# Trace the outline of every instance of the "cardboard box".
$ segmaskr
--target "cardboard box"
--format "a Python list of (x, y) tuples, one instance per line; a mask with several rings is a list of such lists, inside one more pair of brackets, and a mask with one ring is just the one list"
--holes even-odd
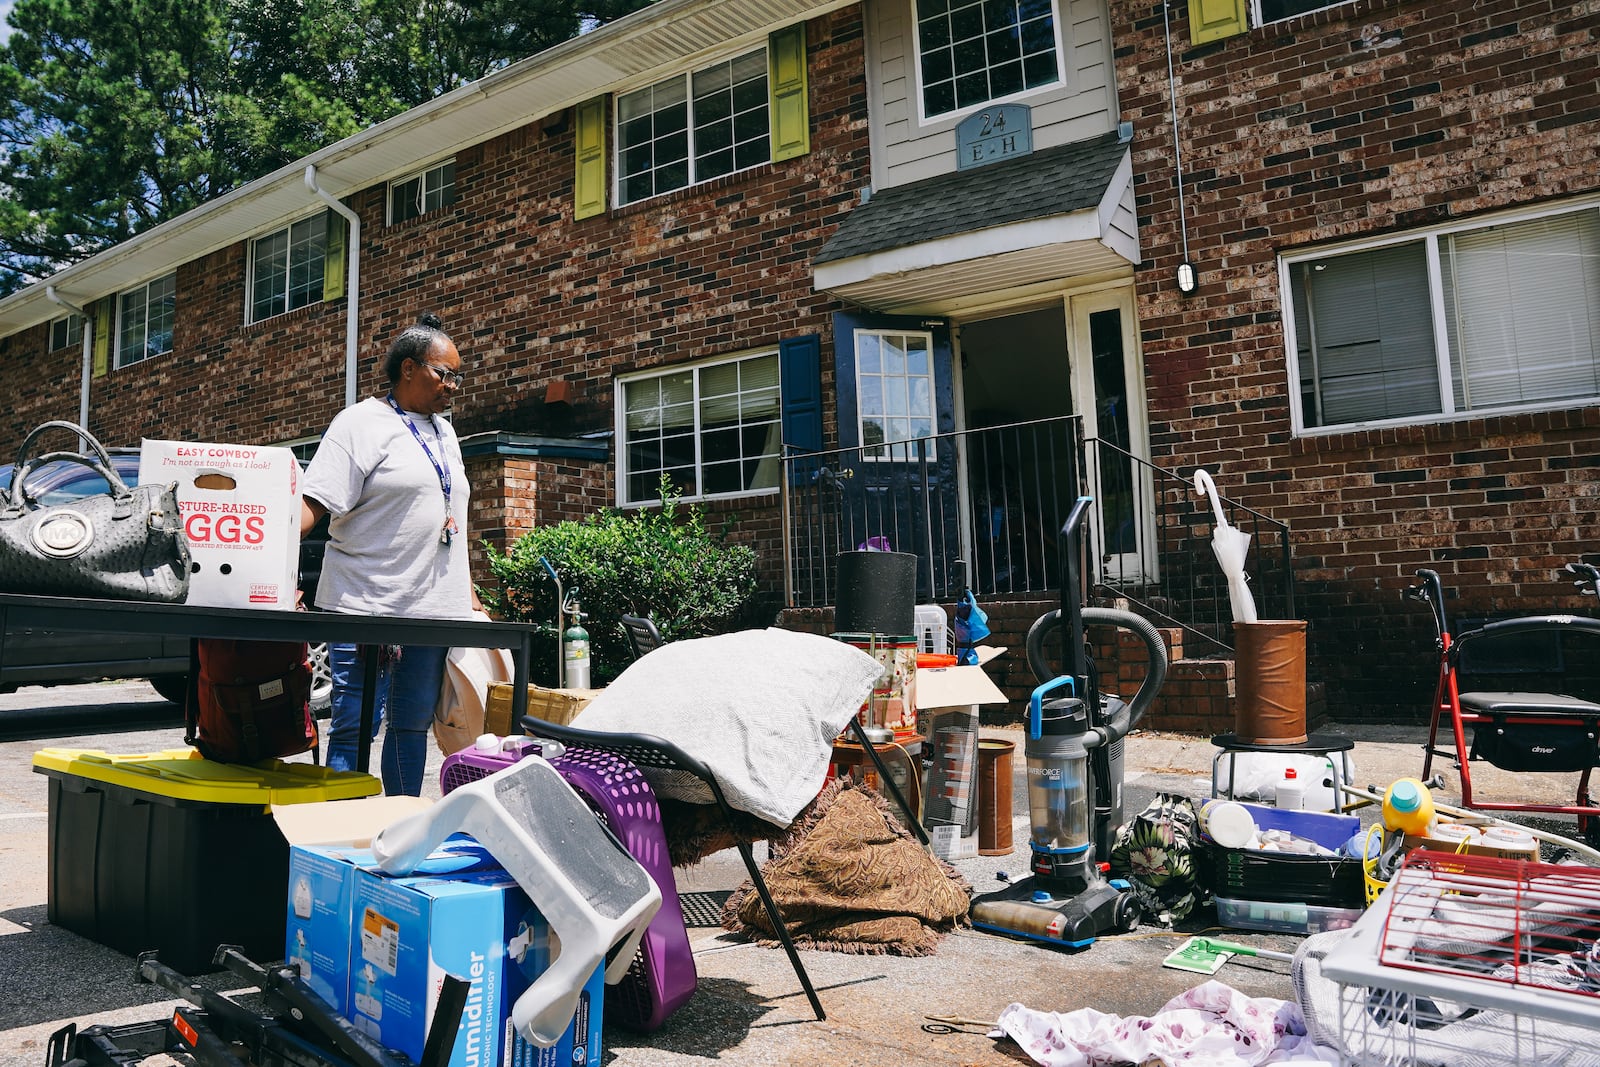
[(985, 664), (1006, 651), (1005, 647), (979, 646), (975, 651), (980, 662), (976, 665), (916, 669), (915, 705), (919, 713), (941, 708), (963, 708), (976, 705), (1007, 703), (1009, 698), (991, 680), (984, 669)]
[(274, 807), (271, 813), (281, 835), (290, 843), (284, 959), (299, 966), (301, 975), (318, 995), (344, 1017), (350, 1014), (350, 917), (357, 864), (373, 865), (374, 860), (367, 848), (372, 837), (387, 824), (427, 808), (432, 800), (405, 796), (378, 796), (361, 799)]
[(349, 920), (356, 868), (353, 850), (323, 846), (295, 846), (291, 848), (288, 884), (289, 890), (284, 956), (288, 964), (295, 967), (313, 991), (342, 1017), (349, 1012)]
[[(559, 725), (567, 725), (599, 693), (600, 689), (551, 689), (530, 685), (528, 689), (528, 714), (536, 718)], [(503, 736), (523, 733), (520, 723), (512, 722), (511, 711), (513, 688), (512, 683), (493, 683), (489, 685), (485, 709), (485, 731)]]
[[(1470, 841), (1464, 848), (1458, 849), (1459, 842), (1455, 839), (1407, 834), (1405, 838), (1406, 849), (1420, 848), (1453, 853), (1460, 851), (1470, 855), (1537, 862), (1541, 856), (1538, 839), (1533, 839), (1524, 848), (1511, 845)], [(1440, 823), (1456, 821), (1482, 829), (1493, 824), (1485, 821), (1467, 819), (1459, 820), (1440, 819)]]
[(186, 603), (203, 606), (293, 609), (298, 581), (300, 498), (300, 467), (288, 448), (153, 440), (142, 440), (139, 475), (140, 483), (177, 484), (176, 497), (195, 566)]
[(432, 854), (412, 876), (388, 877), (371, 865), (356, 864), (348, 926), (350, 999), (345, 1014), (358, 1030), (415, 1061), (420, 1060), (445, 973), (470, 981), (466, 1005), (449, 1063), (454, 1067), (501, 1063), (510, 1048), (508, 1021), (512, 1004), (527, 988), (533, 976), (518, 963), (518, 946), (549, 931), (516, 881), (474, 844), (471, 849), (446, 847)]
[[(605, 986), (603, 968), (597, 968), (586, 982), (571, 1024), (558, 1042), (551, 1047), (541, 1048), (529, 1042), (519, 1034), (514, 1035), (506, 1062), (507, 1067), (588, 1067), (602, 1062), (602, 1018)], [(535, 967), (540, 974), (549, 963), (546, 956)], [(547, 935), (538, 945), (549, 945)]]
[(923, 821), (935, 856), (950, 861), (975, 857), (978, 853), (978, 773), (979, 705), (1005, 703), (1008, 699), (986, 674), (983, 665), (1005, 651), (1002, 647), (978, 646), (978, 665), (917, 669), (916, 698), (919, 728), (924, 739)]
[[(467, 837), (452, 837), (411, 874), (393, 878), (382, 873), (366, 844), (384, 825), (427, 807), (432, 802), (412, 797), (379, 797), (364, 801), (302, 805), (308, 811), (274, 811), (284, 835), (300, 838), (292, 848), (285, 957), (300, 963), (313, 989), (366, 1034), (415, 1060), (420, 1056), (445, 972), (471, 981), (461, 1028), (449, 1063), (456, 1066), (514, 1064), (527, 1067), (600, 1062), (604, 969), (597, 968), (585, 985), (573, 1022), (557, 1045), (543, 1050), (512, 1034), (509, 1023), (512, 1004), (550, 964), (550, 928), (515, 880), (480, 846)], [(306, 837), (339, 843), (307, 844)]]

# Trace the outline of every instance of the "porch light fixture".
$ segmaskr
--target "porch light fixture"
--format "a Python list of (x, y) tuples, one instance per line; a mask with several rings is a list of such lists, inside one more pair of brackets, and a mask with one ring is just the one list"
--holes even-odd
[(1197, 288), (1197, 276), (1195, 268), (1192, 263), (1186, 261), (1179, 264), (1176, 269), (1176, 282), (1180, 293), (1186, 296), (1194, 293)]

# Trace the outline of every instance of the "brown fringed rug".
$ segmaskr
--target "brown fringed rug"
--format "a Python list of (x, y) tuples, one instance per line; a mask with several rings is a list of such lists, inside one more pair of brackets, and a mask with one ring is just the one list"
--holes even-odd
[[(691, 866), (720, 851), (736, 847), (740, 836), (751, 842), (777, 840), (785, 837), (789, 830), (737, 809), (732, 811), (733, 821), (729, 822), (715, 805), (690, 803), (666, 798), (658, 798), (670, 861), (673, 867)], [(798, 825), (812, 808), (808, 806), (797, 819)]]
[[(932, 955), (946, 932), (966, 923), (971, 888), (954, 868), (933, 856), (889, 815), (887, 802), (870, 788), (833, 781), (774, 847), (774, 854), (762, 872), (796, 946), (860, 954)], [(729, 899), (723, 911), (723, 927), (765, 944), (777, 945), (766, 911), (748, 880)]]

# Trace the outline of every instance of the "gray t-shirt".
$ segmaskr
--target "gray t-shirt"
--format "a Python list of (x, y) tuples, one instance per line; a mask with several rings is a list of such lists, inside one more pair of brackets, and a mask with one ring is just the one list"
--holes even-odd
[(323, 504), (331, 514), (330, 535), (316, 597), (316, 607), (341, 613), (452, 619), (472, 618), (466, 522), (469, 487), (459, 446), (450, 422), (422, 415), (407, 415), (442, 466), (446, 464), (451, 483), (450, 509), (458, 527), (448, 547), (440, 541), (446, 513), (440, 480), (434, 466), (399, 414), (384, 399), (368, 398), (335, 416), (306, 471), (304, 495)]

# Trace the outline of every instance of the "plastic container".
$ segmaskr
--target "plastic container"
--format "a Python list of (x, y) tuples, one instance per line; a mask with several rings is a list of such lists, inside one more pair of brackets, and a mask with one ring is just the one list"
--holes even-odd
[(1435, 816), (1433, 800), (1427, 786), (1414, 778), (1401, 778), (1392, 783), (1386, 792), (1383, 804), (1383, 821), (1386, 829), (1402, 831), (1408, 834), (1425, 836)]
[(187, 749), (140, 755), (113, 755), (91, 750), (44, 749), (34, 755), (34, 770), (49, 777), (47, 918), (53, 923), (132, 956), (154, 948), (162, 962), (187, 975), (217, 970), (211, 959), (220, 944), (238, 945), (251, 958), (267, 962), (281, 958), (285, 941), (289, 846), (268, 810), (270, 806), (371, 796), (381, 791), (379, 780), (363, 773), (331, 771), (316, 765), (273, 760), (250, 766), (214, 763)]
[(1453, 822), (1443, 822), (1435, 826), (1432, 836), (1435, 840), (1446, 842), (1461, 843), (1471, 843), (1480, 839), (1482, 832), (1475, 826)]
[(1253, 818), (1245, 806), (1237, 802), (1213, 799), (1204, 803), (1198, 813), (1199, 828), (1220, 847), (1231, 849), (1241, 849), (1247, 846), (1256, 833), (1257, 827)]
[(1275, 789), (1275, 806), (1280, 809), (1301, 810), (1305, 809), (1306, 791), (1305, 784), (1298, 777), (1295, 767), (1284, 768), (1282, 779), (1277, 782)]
[(1516, 827), (1500, 825), (1493, 825), (1483, 829), (1480, 840), (1483, 845), (1493, 848), (1509, 850), (1524, 850), (1536, 847), (1536, 839), (1528, 832)]
[[(1311, 904), (1339, 908), (1359, 908), (1366, 898), (1361, 859), (1344, 855), (1312, 856), (1222, 846), (1213, 839), (1203, 841), (1196, 855), (1197, 874), (1202, 884), (1219, 897), (1236, 900)], [(1260, 831), (1282, 829), (1338, 852), (1362, 824), (1357, 816), (1279, 809), (1275, 807), (1240, 803)]]
[(1361, 907), (1349, 908), (1293, 902), (1274, 902), (1231, 899), (1218, 896), (1215, 900), (1220, 924), (1233, 928), (1297, 934), (1311, 934), (1352, 927), (1364, 912)]

